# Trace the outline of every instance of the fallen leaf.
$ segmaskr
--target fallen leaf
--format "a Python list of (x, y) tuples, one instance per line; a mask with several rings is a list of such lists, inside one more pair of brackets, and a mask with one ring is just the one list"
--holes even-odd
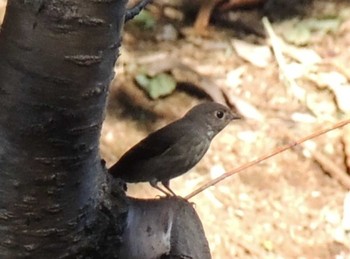
[(134, 17), (132, 21), (138, 25), (144, 28), (145, 29), (152, 29), (154, 28), (156, 24), (156, 20), (152, 14), (152, 13), (146, 10), (142, 10), (138, 15)]
[(307, 72), (307, 68), (303, 65), (299, 63), (293, 62), (292, 63), (286, 64), (284, 69), (286, 74), (288, 74), (288, 77), (291, 79), (297, 79), (303, 77)]
[(210, 175), (211, 179), (214, 179), (219, 177), (225, 173), (226, 172), (224, 167), (220, 164), (217, 164), (213, 166), (210, 169)]
[(288, 42), (299, 46), (303, 45), (307, 45), (311, 40), (311, 35), (316, 32), (323, 35), (331, 32), (335, 32), (339, 27), (341, 23), (341, 19), (338, 17), (333, 18), (326, 18), (322, 19), (316, 18), (302, 19), (304, 20), (293, 19), (280, 24), (279, 29), (283, 38)]
[(282, 34), (283, 37), (287, 42), (292, 43), (296, 45), (305, 45), (308, 43), (309, 43), (311, 36), (311, 32), (309, 28), (307, 28), (302, 24), (297, 24), (294, 28), (290, 28), (288, 31), (284, 31)]
[(271, 62), (272, 58), (272, 54), (270, 49), (268, 46), (264, 45), (257, 45), (245, 42), (246, 41), (236, 40), (232, 40), (232, 44), (235, 50), (240, 57), (254, 65), (258, 67), (263, 68), (267, 67)]
[(228, 72), (226, 78), (226, 82), (227, 86), (231, 88), (235, 88), (241, 85), (242, 80), (241, 78), (244, 73), (246, 70), (247, 69), (243, 66), (241, 66), (237, 68)]
[(140, 74), (135, 77), (135, 79), (139, 86), (143, 88), (152, 99), (156, 99), (160, 97), (165, 96), (170, 94), (175, 90), (176, 86), (176, 82), (173, 77), (165, 73), (161, 73), (151, 78), (148, 77), (144, 74)]
[(331, 71), (333, 72), (323, 72), (309, 75), (308, 78), (315, 83), (316, 83), (317, 86), (321, 88), (329, 87), (333, 85), (341, 85), (346, 83), (347, 82), (347, 78), (343, 75), (337, 72)]
[(296, 112), (291, 115), (291, 119), (296, 122), (309, 123), (315, 123), (317, 122), (317, 118), (314, 116), (308, 113), (302, 113)]
[(336, 17), (332, 18), (322, 18), (324, 19), (312, 18), (306, 19), (301, 21), (300, 25), (310, 29), (311, 31), (315, 31), (324, 33), (325, 34), (329, 32), (335, 32), (339, 27), (341, 23), (341, 19), (339, 17)]
[(139, 86), (141, 86), (143, 88), (149, 87), (148, 86), (150, 83), (150, 79), (144, 74), (139, 74), (137, 75), (136, 75), (135, 79)]
[(337, 108), (335, 104), (332, 99), (327, 92), (318, 92), (314, 91), (316, 92), (308, 92), (306, 95), (306, 105), (313, 113), (316, 117), (320, 117), (326, 119), (333, 119), (337, 112)]
[(330, 86), (334, 93), (336, 98), (336, 102), (338, 107), (341, 111), (345, 113), (349, 113), (350, 111), (350, 84), (345, 84), (347, 85), (332, 85)]
[(350, 85), (346, 77), (342, 74), (338, 72), (333, 71), (331, 72), (326, 72), (315, 74), (311, 74), (307, 77), (319, 87), (322, 88), (328, 88), (334, 92), (337, 107), (343, 112), (346, 113), (350, 113), (350, 101), (349, 103), (350, 95)]
[(246, 118), (258, 121), (262, 121), (264, 120), (264, 116), (263, 115), (258, 109), (248, 102), (241, 98), (232, 94), (228, 93), (224, 91), (226, 98), (231, 106), (234, 106), (243, 117)]
[(282, 50), (285, 54), (302, 64), (307, 65), (312, 65), (320, 63), (322, 59), (319, 54), (315, 51), (309, 48), (305, 48), (297, 47), (287, 44), (283, 44), (283, 48)]

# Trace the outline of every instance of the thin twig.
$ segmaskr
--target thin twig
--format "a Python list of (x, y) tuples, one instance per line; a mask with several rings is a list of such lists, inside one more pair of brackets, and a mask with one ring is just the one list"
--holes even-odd
[(184, 198), (189, 199), (193, 197), (208, 188), (215, 185), (228, 177), (263, 161), (269, 158), (287, 150), (306, 141), (317, 137), (335, 129), (342, 127), (350, 123), (350, 119), (346, 119), (335, 124), (328, 128), (319, 130), (314, 132), (313, 133), (298, 140), (290, 143), (284, 146), (279, 147), (270, 153), (262, 156), (243, 165), (216, 178), (208, 182), (191, 193)]
[(124, 22), (126, 22), (132, 19), (142, 11), (146, 5), (152, 1), (153, 0), (141, 0), (140, 2), (133, 7), (129, 9), (127, 9), (125, 15)]
[[(309, 143), (303, 143), (301, 146), (311, 154), (313, 158), (323, 169), (326, 172), (339, 182), (341, 185), (350, 190), (350, 176), (339, 166), (330, 158), (318, 150), (315, 146), (311, 145), (306, 145)], [(293, 134), (289, 131), (289, 129), (285, 127), (283, 131), (290, 140), (293, 140), (294, 138)]]
[(342, 185), (346, 188), (350, 190), (350, 178), (345, 171), (344, 171), (333, 161), (325, 155), (318, 151), (314, 150), (310, 152), (312, 153), (314, 159), (320, 164), (323, 169), (327, 172)]
[(287, 63), (284, 56), (283, 55), (283, 47), (282, 45), (283, 43), (273, 30), (271, 24), (267, 18), (263, 16), (262, 22), (267, 33), (268, 34), (276, 61), (279, 67), (280, 75), (280, 77), (289, 88), (297, 99), (303, 102), (305, 102), (306, 91), (296, 83), (296, 82), (293, 78), (288, 75), (287, 70)]

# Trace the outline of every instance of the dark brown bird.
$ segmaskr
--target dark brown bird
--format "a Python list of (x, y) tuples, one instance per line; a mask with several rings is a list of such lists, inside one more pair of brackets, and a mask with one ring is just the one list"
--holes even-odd
[(130, 183), (145, 182), (149, 182), (151, 186), (168, 195), (170, 194), (156, 184), (160, 181), (166, 189), (173, 195), (177, 196), (169, 187), (169, 180), (185, 173), (198, 163), (207, 151), (213, 138), (231, 121), (240, 118), (237, 114), (231, 112), (229, 108), (218, 103), (212, 102), (208, 102), (197, 105), (185, 114), (181, 119), (177, 120), (154, 132), (134, 146), (123, 155), (118, 162), (109, 169), (109, 173), (113, 176)]

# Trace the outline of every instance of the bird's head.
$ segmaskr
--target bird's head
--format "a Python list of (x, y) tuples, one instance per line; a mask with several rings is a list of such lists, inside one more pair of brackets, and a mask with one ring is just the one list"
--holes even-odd
[(190, 111), (186, 112), (188, 113), (184, 116), (202, 127), (206, 127), (208, 136), (211, 139), (216, 135), (224, 128), (233, 120), (242, 118), (237, 114), (233, 112), (227, 107), (221, 104), (214, 102), (206, 102), (193, 107)]

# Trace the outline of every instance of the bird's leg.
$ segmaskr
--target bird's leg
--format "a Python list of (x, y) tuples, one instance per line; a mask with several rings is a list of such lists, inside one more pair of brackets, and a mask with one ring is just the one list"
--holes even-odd
[(163, 193), (168, 197), (172, 195), (161, 188), (157, 185), (157, 179), (153, 179), (149, 182), (152, 187), (155, 188)]
[(170, 181), (168, 180), (163, 180), (165, 181), (161, 181), (162, 185), (174, 196), (176, 197), (177, 195), (171, 190), (170, 185), (169, 187)]

